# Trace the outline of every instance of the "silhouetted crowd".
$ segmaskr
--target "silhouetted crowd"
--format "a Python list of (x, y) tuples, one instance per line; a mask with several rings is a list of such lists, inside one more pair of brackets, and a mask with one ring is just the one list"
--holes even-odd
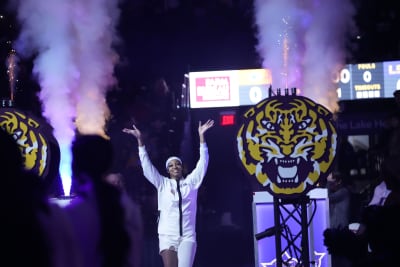
[(366, 267), (398, 266), (398, 254), (400, 250), (400, 219), (398, 215), (400, 210), (400, 90), (393, 92), (397, 106), (394, 111), (389, 113), (385, 119), (387, 128), (379, 136), (377, 145), (371, 148), (368, 154), (373, 160), (378, 171), (377, 176), (370, 184), (371, 192), (364, 203), (360, 205), (355, 217), (351, 210), (351, 191), (352, 185), (350, 164), (354, 163), (354, 153), (345, 141), (340, 145), (338, 167), (343, 167), (333, 175), (333, 179), (328, 182), (328, 187), (330, 206), (330, 227), (324, 231), (324, 243), (332, 257), (332, 267), (344, 267), (348, 266), (355, 267), (368, 266)]
[(61, 266), (78, 267), (82, 266), (115, 267), (139, 267), (140, 261), (139, 253), (134, 253), (141, 248), (140, 240), (141, 226), (139, 213), (134, 211), (134, 204), (125, 192), (106, 180), (114, 159), (113, 147), (109, 139), (98, 135), (78, 135), (72, 145), (72, 154), (73, 158), (72, 167), (73, 176), (76, 182), (76, 197), (63, 209), (60, 204), (51, 202), (48, 197), (48, 192), (42, 179), (34, 173), (25, 169), (22, 152), (14, 139), (6, 130), (0, 129), (0, 158), (2, 173), (2, 187), (1, 202), (3, 215), (0, 223), (1, 233), (2, 249), (0, 253), (3, 260), (11, 266)]
[[(111, 123), (110, 132), (112, 140), (99, 136), (78, 136), (73, 145), (75, 187), (77, 198), (65, 209), (49, 201), (47, 190), (39, 176), (24, 169), (22, 155), (13, 138), (6, 131), (0, 130), (0, 161), (2, 173), (1, 202), (3, 214), (1, 222), (2, 241), (6, 248), (1, 250), (0, 255), (5, 262), (13, 262), (13, 266), (31, 265), (44, 267), (49, 266), (162, 266), (157, 249), (157, 194), (153, 187), (143, 178), (135, 141), (121, 134), (121, 129), (135, 124), (141, 127), (148, 151), (157, 168), (164, 168), (165, 160), (170, 154), (180, 155), (185, 117), (184, 110), (179, 109), (178, 96), (169, 88), (164, 79), (158, 79), (149, 90), (145, 90), (128, 100), (129, 105), (120, 106), (119, 120)], [(339, 137), (337, 165), (327, 183), (330, 208), (330, 225), (324, 232), (324, 243), (332, 257), (332, 267), (360, 267), (397, 266), (397, 254), (400, 250), (400, 220), (398, 214), (400, 208), (400, 91), (394, 92), (397, 108), (388, 114), (385, 121), (387, 128), (380, 134), (378, 144), (367, 151), (356, 151), (347, 138)], [(376, 168), (376, 178), (371, 179), (361, 201), (355, 198), (354, 174), (361, 175), (371, 160)], [(236, 236), (243, 232), (232, 231), (233, 227), (218, 228), (208, 240), (214, 248), (212, 252), (217, 252), (219, 244), (237, 246), (228, 238), (244, 239)], [(116, 172), (121, 180), (110, 182), (103, 179)], [(224, 261), (220, 258), (211, 262)]]

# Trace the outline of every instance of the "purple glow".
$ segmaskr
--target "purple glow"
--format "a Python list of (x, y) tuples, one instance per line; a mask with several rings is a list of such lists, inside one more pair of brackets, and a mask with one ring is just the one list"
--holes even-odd
[(85, 134), (94, 133), (105, 135), (106, 123), (110, 117), (110, 113), (106, 100), (106, 93), (113, 88), (117, 81), (114, 75), (114, 67), (119, 58), (113, 47), (114, 43), (119, 40), (116, 29), (120, 11), (118, 5), (120, 1), (109, 0), (64, 1), (60, 0), (25, 0), (16, 2), (17, 17), (21, 27), (21, 31), (15, 46), (18, 53), (24, 57), (35, 55), (33, 73), (40, 85), (39, 97), (43, 105), (43, 115), (49, 122), (53, 128), (53, 133), (60, 147), (60, 173), (65, 197), (70, 195), (71, 183), (71, 163), (70, 146), (77, 132)]
[[(330, 256), (326, 248), (323, 243), (323, 231), (329, 226), (329, 210), (326, 189), (313, 189), (309, 194), (311, 199), (316, 201), (316, 212), (309, 228), (309, 239), (310, 261), (315, 261), (315, 267), (330, 267)], [(254, 224), (253, 228), (254, 234), (262, 232), (266, 229), (274, 226), (274, 222), (273, 197), (267, 192), (256, 192), (253, 201), (253, 220)], [(254, 239), (255, 257), (255, 262), (257, 267), (276, 266), (275, 235), (258, 240)], [(301, 230), (300, 225), (291, 217), (286, 224), (294, 235)], [(290, 251), (285, 251), (282, 258), (285, 260), (291, 257), (296, 258), (296, 255), (291, 255)], [(307, 212), (309, 218), (311, 215), (314, 207), (310, 204), (314, 201), (311, 201)], [(286, 247), (287, 243), (285, 238), (281, 237), (282, 248)], [(289, 211), (293, 211), (293, 205), (284, 205)], [(300, 247), (300, 240), (296, 240), (296, 246)], [(285, 212), (281, 210), (285, 218), (286, 216)]]
[(254, 14), (258, 43), (256, 47), (261, 58), (263, 67), (271, 70), (272, 76), (272, 83), (275, 88), (299, 88), (299, 95), (306, 96), (323, 105), (332, 111), (337, 108), (337, 97), (335, 85), (332, 80), (332, 76), (339, 68), (345, 64), (346, 46), (346, 36), (356, 30), (353, 18), (356, 11), (350, 0), (339, 0), (317, 1), (308, 0), (304, 1), (278, 0), (255, 0), (254, 5)]

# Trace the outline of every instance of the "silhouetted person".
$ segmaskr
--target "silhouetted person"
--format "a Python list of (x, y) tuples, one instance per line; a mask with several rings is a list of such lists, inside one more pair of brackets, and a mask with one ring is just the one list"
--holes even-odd
[(12, 266), (68, 267), (81, 267), (78, 257), (71, 229), (66, 216), (62, 209), (58, 206), (49, 202), (46, 193), (45, 186), (41, 178), (37, 175), (24, 169), (24, 163), (20, 148), (16, 142), (10, 134), (0, 127), (0, 164), (2, 185), (0, 188), (0, 209), (2, 214), (0, 222), (0, 241), (2, 244), (0, 251), (0, 257), (7, 265)]
[(360, 227), (355, 231), (351, 231), (347, 228), (332, 228), (324, 230), (324, 243), (330, 254), (346, 257), (351, 261), (353, 267), (379, 267), (383, 266), (388, 267), (393, 267), (398, 266), (398, 253), (400, 250), (400, 220), (398, 213), (400, 210), (400, 157), (387, 157), (382, 164), (382, 182), (385, 186), (376, 190), (374, 196), (367, 207), (363, 210), (360, 223)]
[(381, 171), (379, 177), (379, 183), (374, 187), (374, 191), (371, 199), (367, 205), (377, 205), (382, 206), (387, 204), (391, 204), (397, 202), (400, 204), (400, 201), (397, 201), (400, 190), (400, 177), (399, 179), (400, 171), (400, 155), (395, 157), (386, 157), (383, 162), (381, 167)]
[(396, 110), (399, 111), (400, 111), (400, 89), (396, 90), (393, 93), (394, 100), (396, 105)]
[(132, 238), (129, 227), (128, 208), (124, 204), (124, 194), (118, 189), (106, 181), (105, 177), (108, 173), (113, 161), (113, 150), (111, 141), (98, 135), (78, 135), (72, 145), (72, 168), (73, 178), (78, 184), (77, 191), (78, 197), (71, 202), (66, 208), (74, 227), (74, 231), (78, 239), (80, 252), (84, 262), (84, 266), (97, 267), (118, 267), (135, 266), (134, 250)]
[(334, 172), (327, 180), (328, 181), (327, 185), (329, 201), (330, 215), (330, 227), (347, 227), (349, 223), (350, 217), (350, 203), (351, 193), (348, 187), (347, 183), (342, 174), (338, 172)]
[[(347, 184), (347, 182), (341, 173), (337, 172), (333, 172), (333, 174), (327, 178), (327, 184), (328, 193), (329, 201), (330, 228), (347, 228), (349, 224), (350, 220), (350, 209), (351, 193)], [(332, 255), (332, 267), (342, 267), (351, 266), (350, 262), (347, 258), (340, 255)]]
[(131, 238), (133, 250), (130, 252), (133, 254), (132, 259), (135, 267), (141, 266), (142, 260), (142, 253), (144, 244), (143, 241), (143, 223), (140, 208), (138, 204), (129, 196), (126, 190), (125, 181), (124, 177), (119, 173), (111, 173), (106, 176), (105, 180), (119, 189), (123, 194), (124, 206), (127, 206), (126, 211), (128, 214), (127, 218), (129, 218), (128, 224), (129, 228), (129, 232), (131, 233)]
[(375, 149), (382, 157), (391, 157), (400, 155), (399, 149), (400, 145), (400, 108), (388, 114), (384, 119), (384, 125), (385, 127), (379, 137), (378, 143)]
[(358, 169), (356, 164), (357, 164), (354, 159), (356, 158), (356, 153), (352, 145), (349, 141), (347, 136), (341, 136), (343, 137), (339, 137), (338, 141), (337, 156), (337, 171), (344, 177), (348, 178), (351, 174), (352, 170)]

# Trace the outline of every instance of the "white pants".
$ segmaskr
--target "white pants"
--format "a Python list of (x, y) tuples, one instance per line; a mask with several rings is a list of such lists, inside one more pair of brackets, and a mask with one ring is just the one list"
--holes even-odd
[(192, 267), (194, 260), (196, 252), (197, 246), (196, 238), (193, 236), (182, 237), (178, 236), (164, 235), (159, 235), (159, 250), (160, 254), (163, 250), (169, 249), (173, 249), (177, 251), (178, 263), (178, 267)]

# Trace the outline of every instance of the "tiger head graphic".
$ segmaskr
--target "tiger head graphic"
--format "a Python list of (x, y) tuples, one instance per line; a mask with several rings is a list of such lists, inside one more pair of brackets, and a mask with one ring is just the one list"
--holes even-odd
[(11, 108), (2, 108), (0, 111), (0, 127), (12, 134), (19, 146), (23, 157), (26, 169), (34, 172), (44, 179), (53, 179), (58, 171), (59, 155), (58, 144), (50, 133), (46, 126), (46, 123), (38, 118), (19, 110)]
[(328, 176), (335, 157), (337, 144), (337, 134), (332, 119), (332, 114), (324, 107), (305, 97), (299, 96), (275, 96), (262, 101), (244, 113), (244, 122), (237, 133), (237, 143), (240, 160), (248, 173), (253, 176), (272, 194), (279, 197), (291, 197), (306, 193), (315, 187), (320, 179)]

